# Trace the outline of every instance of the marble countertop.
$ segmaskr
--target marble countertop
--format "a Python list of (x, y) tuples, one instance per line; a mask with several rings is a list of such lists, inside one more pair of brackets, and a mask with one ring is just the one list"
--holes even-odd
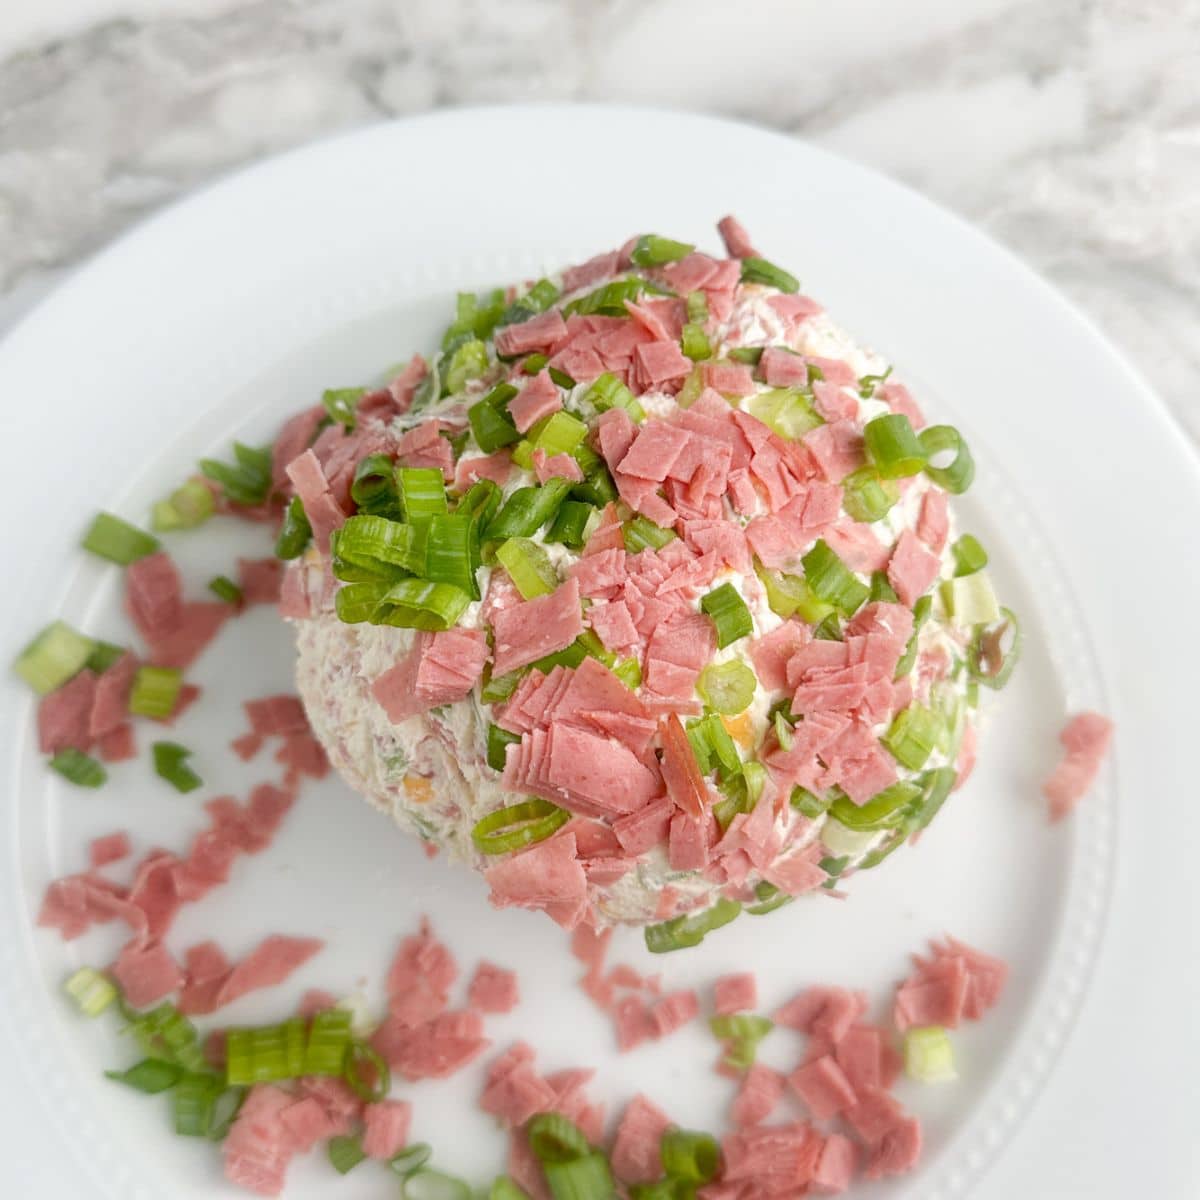
[(404, 0), (46, 0), (33, 16), (0, 18), (0, 332), (73, 266), (138, 218), (224, 171), (323, 134), (441, 105), (539, 99), (610, 99), (678, 106), (739, 116), (803, 137), (891, 173), (992, 232), (1079, 302), (1155, 385), (1193, 436), (1200, 438), (1200, 15), (1200, 0), (907, 0), (903, 5), (854, 0), (822, 6), (793, 0)]

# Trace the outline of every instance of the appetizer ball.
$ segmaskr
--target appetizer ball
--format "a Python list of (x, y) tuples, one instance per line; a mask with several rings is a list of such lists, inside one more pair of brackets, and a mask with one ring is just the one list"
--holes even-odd
[(884, 360), (856, 345), (784, 269), (761, 257), (732, 217), (720, 222), (727, 258), (653, 234), (524, 287), (462, 297), (436, 356), (415, 358), (383, 389), (338, 389), (288, 423), (274, 449), (278, 479), (292, 498), (280, 546), (291, 557), (283, 608), (297, 630), (297, 684), (315, 732), (347, 783), (407, 831), (484, 873), (494, 904), (542, 910), (565, 927), (642, 923), (651, 950), (691, 945), (744, 910), (757, 916), (876, 865), (927, 824), (972, 768), (979, 688), (1002, 686), (1016, 659), (1015, 619), (997, 604), (976, 539), (956, 536), (948, 497), (969, 487), (975, 468), (955, 428), (930, 424)]

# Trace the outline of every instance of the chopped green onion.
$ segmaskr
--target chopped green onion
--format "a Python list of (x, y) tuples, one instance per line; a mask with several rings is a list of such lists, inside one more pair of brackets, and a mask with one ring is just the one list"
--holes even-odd
[(770, 571), (758, 564), (756, 572), (765, 589), (769, 606), (775, 614), (785, 619), (797, 614), (807, 623), (815, 625), (834, 611), (833, 606), (817, 597), (803, 577)]
[(899, 603), (899, 598), (891, 586), (885, 571), (880, 570), (872, 573), (870, 584), (869, 602), (878, 602)]
[(986, 573), (980, 572), (944, 581), (941, 586), (942, 600), (955, 625), (966, 628), (982, 624), (990, 624), (999, 620), (1001, 613), (990, 579)]
[[(1021, 654), (1023, 635), (1016, 616), (1008, 607), (1002, 607), (999, 611), (1002, 623), (998, 629), (979, 628), (968, 650), (967, 665), (969, 675), (972, 681), (996, 690), (1002, 689), (1010, 679)], [(1009, 629), (1013, 634), (1007, 653), (1001, 653), (1002, 640)]]
[(542, 353), (534, 353), (527, 356), (523, 361), (521, 367), (523, 373), (527, 375), (535, 375), (548, 365), (548, 357)]
[(813, 409), (810, 402), (799, 390), (790, 388), (777, 388), (749, 397), (747, 407), (751, 414), (764, 423), (785, 440), (796, 440), (825, 422)]
[(602, 1152), (594, 1151), (580, 1157), (564, 1162), (543, 1162), (543, 1174), (554, 1200), (609, 1200), (617, 1195), (607, 1158)]
[[(429, 521), (415, 525), (402, 523), (378, 516), (358, 514), (348, 518), (335, 536), (332, 546), (334, 575), (349, 582), (393, 579), (401, 572), (424, 574), (426, 567)], [(359, 571), (347, 571), (348, 566)]]
[(659, 286), (648, 280), (637, 277), (628, 277), (614, 280), (571, 302), (563, 310), (565, 315), (603, 315), (619, 317), (628, 317), (625, 301), (636, 301), (643, 292), (661, 295), (674, 295), (670, 290)]
[[(468, 420), (477, 444), (483, 452), (490, 453), (519, 440), (521, 436), (506, 411), (494, 405), (486, 397), (468, 408)], [(516, 394), (515, 387), (512, 394)], [(510, 385), (499, 385), (505, 387)]]
[(737, 1040), (749, 1038), (760, 1040), (773, 1030), (775, 1024), (769, 1019), (758, 1015), (745, 1013), (715, 1015), (709, 1019), (709, 1026), (713, 1035), (721, 1040)]
[(662, 528), (641, 515), (636, 515), (623, 525), (623, 539), (625, 548), (628, 553), (635, 554), (646, 549), (660, 549), (676, 539), (677, 535), (671, 530)]
[(190, 479), (173, 492), (166, 500), (156, 502), (153, 507), (151, 525), (155, 531), (164, 532), (197, 527), (209, 519), (215, 511), (215, 499), (211, 488), (200, 479)]
[(596, 378), (587, 394), (587, 398), (598, 412), (603, 412), (613, 408), (623, 408), (637, 424), (643, 422), (646, 416), (644, 409), (631, 390), (614, 375), (607, 372)]
[(518, 298), (503, 311), (496, 323), (496, 328), (515, 323), (521, 323), (549, 308), (559, 297), (559, 290), (550, 280), (543, 278), (535, 283), (525, 295)]
[(343, 623), (361, 623), (371, 621), (390, 585), (384, 580), (365, 580), (346, 584), (335, 593), (334, 601), (336, 614)]
[(759, 902), (746, 908), (746, 912), (751, 915), (765, 915), (793, 902), (796, 898), (764, 880), (759, 882), (755, 887), (755, 894)]
[(311, 1018), (305, 1047), (302, 1074), (307, 1075), (342, 1076), (351, 1042), (352, 1015), (348, 1010), (335, 1008), (320, 1011)]
[(952, 790), (957, 780), (957, 772), (951, 767), (941, 767), (924, 773), (920, 778), (922, 789), (920, 797), (910, 805), (905, 818), (904, 827), (905, 833), (912, 833), (927, 826), (940, 809)]
[(99, 788), (107, 779), (107, 771), (97, 760), (75, 748), (67, 748), (55, 754), (49, 761), (49, 767), (75, 785), (90, 788)]
[(756, 805), (762, 794), (767, 778), (766, 768), (759, 761), (751, 760), (742, 764), (742, 777), (745, 782), (748, 800), (752, 806)]
[(158, 1094), (175, 1086), (183, 1073), (182, 1068), (175, 1064), (159, 1059), (147, 1058), (123, 1071), (106, 1071), (104, 1076), (145, 1094)]
[(414, 1143), (401, 1150), (388, 1161), (388, 1168), (400, 1177), (405, 1177), (422, 1167), (427, 1163), (432, 1154), (432, 1148), (426, 1143)]
[(72, 678), (87, 664), (97, 644), (61, 621), (56, 621), (45, 628), (21, 653), (14, 664), (14, 671), (41, 696), (54, 691)]
[(907, 415), (902, 413), (889, 413), (874, 418), (865, 425), (863, 435), (867, 455), (882, 479), (895, 479), (916, 475), (926, 467), (927, 457)]
[(741, 904), (722, 897), (713, 905), (702, 912), (682, 915), (662, 923), (644, 927), (644, 938), (648, 950), (653, 953), (663, 953), (698, 945), (707, 934), (733, 921), (741, 912)]
[(918, 784), (902, 780), (889, 786), (862, 805), (856, 805), (842, 794), (836, 797), (829, 809), (829, 815), (849, 829), (856, 831), (873, 831), (894, 826), (904, 817), (906, 808), (920, 797), (921, 789)]
[(504, 675), (492, 677), (490, 673), (490, 663), (485, 668), (481, 683), (480, 699), (485, 704), (496, 704), (501, 703), (512, 695), (525, 672), (524, 668), (515, 670)]
[(531, 1150), (540, 1163), (571, 1161), (590, 1152), (590, 1146), (584, 1134), (571, 1120), (556, 1112), (543, 1112), (532, 1117), (525, 1128)]
[(564, 500), (545, 536), (546, 542), (562, 544), (574, 549), (580, 549), (584, 544), (586, 526), (593, 510), (591, 506), (581, 501)]
[(203, 781), (186, 762), (193, 752), (176, 743), (163, 741), (153, 743), (152, 752), (155, 771), (157, 775), (165, 780), (181, 793), (188, 793), (201, 786)]
[(508, 1176), (500, 1176), (493, 1181), (487, 1195), (487, 1200), (530, 1200), (529, 1195)]
[(789, 798), (790, 805), (807, 818), (814, 819), (822, 815), (829, 809), (831, 802), (831, 797), (819, 797), (812, 792), (800, 786), (795, 786), (792, 791)]
[(732, 660), (727, 662), (708, 664), (701, 673), (696, 686), (706, 705), (717, 713), (735, 715), (744, 711), (753, 700), (758, 681), (752, 669), (740, 661)]
[(486, 345), (480, 339), (470, 338), (454, 349), (451, 353), (442, 373), (442, 395), (456, 395), (464, 389), (467, 382), (484, 374), (489, 366)]
[(225, 575), (218, 575), (209, 581), (208, 588), (220, 599), (232, 605), (240, 605), (244, 598), (243, 590)]
[(719, 715), (712, 714), (689, 723), (687, 733), (702, 774), (707, 775), (713, 770), (714, 764), (719, 765), (723, 772), (732, 774), (740, 771), (743, 767), (735, 744)]
[(694, 361), (701, 361), (709, 359), (712, 355), (712, 349), (710, 341), (702, 325), (689, 322), (683, 326), (681, 336), (681, 350), (686, 357)]
[(344, 1175), (364, 1160), (366, 1155), (357, 1136), (340, 1135), (332, 1138), (327, 1142), (326, 1151), (329, 1162), (338, 1173)]
[(100, 557), (123, 566), (154, 553), (160, 549), (160, 541), (118, 517), (103, 511), (96, 515), (82, 542), (83, 548)]
[(454, 585), (474, 599), (481, 599), (476, 574), (480, 559), (478, 525), (467, 516), (458, 514), (434, 516), (430, 521), (427, 535), (425, 577), (431, 581)]
[(869, 596), (869, 588), (850, 571), (823, 539), (818, 539), (802, 559), (806, 581), (818, 598), (832, 604), (846, 616), (852, 616)]
[(482, 529), (489, 522), (499, 506), (501, 494), (499, 487), (491, 479), (478, 479), (457, 504), (455, 510), (456, 514), (467, 516)]
[(897, 680), (907, 675), (912, 669), (917, 657), (920, 631), (932, 613), (932, 596), (926, 595), (919, 598), (913, 606), (913, 630), (904, 654), (898, 663), (894, 676)]
[(301, 500), (297, 497), (291, 500), (287, 506), (275, 547), (275, 555), (282, 560), (291, 560), (301, 556), (312, 537), (312, 530)]
[(791, 294), (799, 291), (800, 284), (797, 278), (774, 264), (760, 257), (753, 256), (742, 259), (741, 281), (762, 284), (776, 288), (783, 292)]
[(131, 714), (164, 720), (174, 711), (182, 685), (182, 673), (179, 669), (148, 666), (142, 666), (137, 669), (130, 695), (128, 707)]
[(128, 652), (125, 647), (100, 640), (96, 640), (85, 664), (87, 668), (98, 674), (102, 674), (117, 662)]
[(368, 389), (361, 387), (326, 389), (322, 396), (322, 405), (332, 421), (342, 425), (349, 430), (354, 430), (356, 423), (356, 408)]
[(196, 1028), (173, 1004), (165, 1002), (144, 1013), (138, 1013), (130, 1009), (122, 999), (121, 1007), (129, 1022), (127, 1029), (147, 1056), (171, 1062), (189, 1071), (202, 1071), (206, 1067)]
[(552, 381), (561, 388), (569, 390), (575, 387), (576, 381), (565, 372), (560, 369), (553, 366), (548, 366), (548, 373)]
[(390, 1090), (391, 1076), (387, 1061), (368, 1043), (356, 1040), (350, 1043), (345, 1055), (342, 1077), (344, 1081), (359, 1098), (369, 1103), (377, 1102), (385, 1098)]
[(938, 714), (932, 710), (914, 702), (896, 715), (887, 731), (880, 738), (881, 742), (902, 765), (914, 770), (921, 769), (937, 744), (942, 722)]
[(688, 1183), (706, 1183), (713, 1179), (720, 1165), (720, 1149), (715, 1139), (710, 1134), (673, 1128), (663, 1133), (661, 1141), (661, 1157), (664, 1170), (669, 1177)]
[(925, 1083), (941, 1083), (955, 1080), (957, 1076), (953, 1047), (946, 1029), (940, 1026), (913, 1027), (906, 1031), (904, 1038), (905, 1069), (910, 1078)]
[(471, 1187), (460, 1179), (434, 1169), (425, 1167), (408, 1172), (401, 1186), (401, 1200), (472, 1200), (473, 1193)]
[(503, 771), (506, 761), (506, 754), (507, 746), (520, 743), (521, 739), (520, 735), (509, 732), (494, 724), (489, 724), (487, 739), (487, 749), (486, 754), (488, 765), (497, 771)]
[(543, 450), (548, 458), (561, 453), (571, 454), (582, 442), (587, 432), (587, 426), (584, 422), (564, 411), (560, 410), (552, 414), (538, 434), (534, 442), (534, 448)]
[(848, 515), (856, 522), (871, 523), (883, 519), (899, 498), (899, 486), (891, 479), (881, 479), (873, 467), (865, 466), (852, 473), (843, 480), (843, 506)]
[(558, 585), (558, 576), (543, 546), (529, 538), (509, 538), (496, 547), (496, 558), (505, 568), (524, 600), (552, 593)]
[(414, 523), (426, 518), (446, 514), (448, 510), (442, 472), (437, 468), (419, 468), (399, 467), (397, 471), (397, 481), (403, 511), (408, 522)]
[(107, 975), (86, 966), (78, 969), (64, 982), (64, 990), (74, 1001), (81, 1014), (88, 1017), (95, 1017), (105, 1010), (118, 996), (118, 990)]
[(749, 346), (745, 347), (736, 347), (726, 351), (727, 357), (737, 362), (748, 365), (757, 366), (761, 360), (765, 347), (759, 346)]
[(631, 657), (620, 662), (613, 668), (613, 672), (629, 689), (634, 690), (641, 686), (642, 674), (640, 664), (637, 658)]
[(483, 539), (488, 541), (514, 537), (530, 537), (555, 516), (559, 508), (567, 496), (570, 486), (565, 480), (554, 478), (539, 487), (524, 487), (513, 490), (484, 530)]
[[(962, 494), (969, 488), (974, 479), (975, 467), (968, 445), (956, 428), (945, 425), (925, 427), (919, 434), (920, 447), (927, 460), (925, 472), (929, 479), (952, 494)], [(952, 451), (953, 456), (946, 466), (933, 466), (934, 460)]]
[(821, 886), (826, 889), (831, 890), (835, 887), (838, 879), (850, 862), (850, 856), (833, 857), (827, 856), (819, 860), (818, 867), (827, 874), (828, 878)]
[(272, 478), (272, 461), (270, 448), (253, 448), (237, 442), (233, 442), (235, 463), (229, 464), (213, 459), (200, 459), (199, 466), (204, 475), (218, 484), (229, 501), (237, 505), (252, 507), (264, 502), (271, 490)]
[(226, 1081), (232, 1085), (246, 1085), (298, 1077), (304, 1072), (305, 1058), (305, 1024), (303, 1020), (295, 1018), (277, 1025), (249, 1028), (228, 1029), (226, 1040)]
[(629, 257), (634, 265), (645, 268), (656, 267), (681, 260), (694, 251), (695, 245), (677, 241), (648, 233), (639, 238)]
[(985, 568), (988, 563), (988, 554), (980, 542), (972, 534), (964, 534), (951, 547), (955, 563), (955, 577), (962, 577), (971, 575)]
[(840, 619), (836, 613), (831, 612), (816, 625), (813, 630), (813, 638), (817, 640), (838, 641), (844, 640)]
[(541, 841), (550, 836), (569, 820), (570, 814), (544, 799), (532, 797), (524, 801), (489, 814), (478, 821), (472, 831), (472, 839), (481, 853), (490, 855), (503, 854)]
[(879, 386), (885, 382), (892, 373), (893, 368), (889, 365), (882, 374), (869, 374), (859, 378), (859, 394), (862, 399), (869, 399), (873, 398)]
[(702, 325), (709, 320), (710, 314), (706, 294), (701, 290), (696, 290), (689, 293), (686, 298), (687, 322)]
[(711, 618), (716, 630), (718, 648), (722, 649), (753, 632), (753, 621), (749, 610), (741, 596), (730, 582), (707, 593), (701, 600), (701, 610)]
[(586, 472), (584, 481), (572, 484), (570, 488), (571, 496), (592, 506), (600, 508), (617, 499), (618, 495), (615, 485), (605, 465), (601, 462), (594, 470)]
[(389, 587), (382, 597), (371, 619), (372, 623), (436, 632), (450, 629), (457, 623), (471, 602), (471, 594), (451, 584), (418, 579), (402, 579)]
[(793, 725), (787, 719), (782, 711), (776, 711), (773, 720), (775, 733), (781, 749), (786, 752), (792, 748), (794, 735)]
[(211, 1074), (197, 1073), (187, 1073), (181, 1077), (173, 1092), (172, 1101), (172, 1115), (174, 1131), (178, 1136), (209, 1137), (217, 1099), (225, 1089), (221, 1080)]
[(400, 519), (402, 515), (393, 460), (387, 454), (371, 454), (360, 460), (356, 467), (350, 490), (350, 495), (359, 513)]

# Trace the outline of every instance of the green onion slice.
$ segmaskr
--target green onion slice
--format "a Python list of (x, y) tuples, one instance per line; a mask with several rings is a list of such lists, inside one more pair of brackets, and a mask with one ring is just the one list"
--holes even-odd
[(421, 468), (399, 467), (396, 473), (402, 509), (408, 522), (414, 523), (426, 518), (445, 514), (448, 510), (442, 471), (437, 468)]
[(503, 771), (506, 761), (506, 751), (508, 745), (517, 744), (521, 741), (520, 735), (509, 732), (494, 724), (489, 724), (487, 739), (487, 750), (486, 754), (488, 765), (497, 771)]
[(542, 798), (531, 797), (524, 801), (489, 814), (478, 821), (472, 831), (472, 839), (481, 853), (489, 855), (504, 854), (544, 840), (561, 828), (570, 818), (570, 814)]
[(167, 499), (157, 502), (153, 506), (151, 524), (156, 532), (166, 532), (197, 527), (209, 519), (215, 511), (215, 500), (212, 489), (200, 479), (190, 479), (173, 492)]
[[(486, 453), (491, 453), (520, 440), (521, 436), (503, 405), (507, 401), (502, 401), (500, 407), (490, 402), (490, 397), (499, 392), (498, 388), (468, 409), (468, 419), (472, 433), (480, 449)], [(502, 389), (512, 385), (500, 385)], [(512, 388), (512, 396), (518, 389)]]
[(388, 1168), (396, 1174), (404, 1177), (424, 1166), (429, 1160), (432, 1154), (432, 1149), (428, 1143), (415, 1143), (406, 1147), (400, 1151), (388, 1161)]
[(644, 409), (631, 390), (614, 375), (606, 372), (595, 379), (586, 396), (598, 413), (613, 408), (623, 408), (637, 424), (643, 422), (646, 416)]
[(174, 711), (182, 685), (182, 672), (177, 669), (149, 666), (138, 667), (129, 698), (129, 710), (132, 714), (157, 719), (164, 719)]
[(872, 419), (864, 426), (863, 435), (867, 455), (881, 478), (891, 480), (915, 475), (925, 468), (928, 456), (912, 427), (908, 415), (901, 413), (888, 413)]
[(356, 408), (368, 389), (362, 387), (327, 389), (322, 394), (322, 405), (332, 421), (342, 425), (349, 430), (354, 430), (356, 423)]
[(689, 1183), (707, 1183), (715, 1177), (720, 1165), (720, 1149), (715, 1139), (707, 1133), (676, 1129), (668, 1129), (662, 1136), (660, 1147), (663, 1167), (669, 1177)]
[(377, 1102), (385, 1098), (390, 1090), (391, 1080), (390, 1069), (385, 1059), (368, 1043), (355, 1040), (350, 1042), (345, 1057), (342, 1075), (343, 1080), (358, 1097), (367, 1102)]
[(655, 267), (678, 261), (684, 258), (695, 250), (695, 245), (677, 241), (648, 233), (639, 238), (630, 256), (634, 265), (645, 268)]
[(234, 460), (232, 464), (213, 459), (202, 459), (199, 463), (202, 473), (219, 485), (229, 501), (239, 506), (252, 507), (263, 503), (270, 492), (272, 483), (272, 461), (270, 448), (254, 448), (234, 441)]
[(282, 560), (291, 560), (301, 556), (311, 539), (312, 533), (311, 527), (301, 501), (297, 496), (291, 500), (286, 508), (282, 525), (276, 541), (275, 555)]
[(697, 683), (697, 689), (707, 706), (717, 713), (735, 715), (744, 711), (753, 700), (757, 684), (757, 679), (752, 669), (740, 661), (732, 660), (727, 662), (709, 664), (701, 673)]
[[(1000, 607), (1001, 621), (995, 625), (979, 628), (968, 650), (967, 664), (970, 677), (973, 681), (995, 690), (1002, 689), (1009, 681), (1021, 654), (1023, 637), (1019, 622), (1012, 610), (1006, 607)], [(1009, 643), (1006, 651), (1004, 641)]]
[(899, 603), (899, 598), (892, 587), (885, 571), (880, 570), (872, 573), (870, 584), (869, 602), (878, 602)]
[(192, 752), (178, 743), (163, 741), (153, 743), (152, 752), (155, 771), (157, 775), (165, 780), (181, 793), (188, 793), (201, 786), (203, 781), (186, 762)]
[(798, 292), (800, 287), (799, 279), (762, 257), (747, 257), (742, 260), (741, 281), (762, 284), (776, 288), (783, 292), (791, 294)]
[(786, 440), (796, 440), (824, 423), (823, 419), (816, 413), (807, 397), (795, 388), (776, 388), (750, 397), (747, 402), (747, 407), (752, 415), (770, 427), (773, 431)]
[(928, 708), (914, 702), (896, 715), (887, 731), (880, 738), (881, 742), (902, 765), (916, 771), (922, 768), (938, 742), (943, 723), (938, 713)]
[(484, 531), (483, 540), (496, 540), (512, 537), (532, 537), (540, 528), (554, 517), (570, 490), (570, 486), (564, 479), (549, 479), (542, 487), (521, 487), (512, 492), (489, 523)]
[(645, 927), (644, 936), (647, 949), (653, 953), (663, 953), (698, 945), (707, 934), (733, 921), (741, 912), (741, 904), (722, 897), (713, 906), (699, 913), (687, 914), (659, 924)]
[(706, 295), (701, 289), (689, 293), (686, 298), (687, 322), (702, 325), (709, 320), (710, 314)]
[(607, 1158), (602, 1152), (594, 1151), (588, 1154), (566, 1162), (548, 1162), (543, 1164), (543, 1174), (554, 1200), (607, 1200), (616, 1195), (615, 1187)]
[(390, 587), (383, 595), (370, 619), (372, 623), (430, 631), (442, 631), (454, 627), (471, 602), (471, 594), (451, 584), (418, 579), (402, 579)]
[(904, 654), (898, 662), (894, 676), (897, 680), (904, 677), (913, 669), (917, 656), (920, 631), (932, 613), (932, 596), (926, 595), (919, 598), (913, 606), (913, 630)]
[(223, 575), (218, 575), (209, 581), (208, 588), (221, 600), (232, 605), (240, 605), (244, 598), (243, 591), (234, 581)]
[(430, 520), (427, 534), (425, 576), (429, 580), (453, 585), (469, 595), (473, 599), (481, 599), (475, 572), (480, 562), (478, 524), (467, 516), (457, 514), (438, 515)]
[(336, 1008), (319, 1011), (311, 1018), (304, 1054), (303, 1075), (342, 1076), (352, 1039), (351, 1032), (352, 1015), (348, 1010)]
[(104, 641), (98, 640), (94, 642), (93, 649), (86, 662), (86, 667), (98, 674), (102, 674), (116, 663), (128, 652), (125, 647)]
[(546, 542), (562, 544), (574, 549), (582, 548), (585, 542), (585, 531), (592, 512), (592, 506), (581, 501), (564, 499), (545, 536)]
[(75, 748), (66, 748), (55, 754), (49, 761), (49, 767), (76, 786), (95, 788), (102, 786), (107, 781), (107, 772), (100, 762)]
[(726, 352), (727, 357), (737, 362), (748, 365), (757, 366), (761, 360), (765, 347), (760, 346), (733, 347)]
[(987, 551), (972, 534), (964, 534), (951, 547), (955, 563), (955, 577), (962, 577), (971, 575), (985, 568), (989, 562)]
[(817, 596), (803, 577), (773, 572), (756, 563), (756, 572), (765, 589), (769, 606), (775, 614), (785, 619), (797, 614), (808, 624), (816, 625), (833, 611), (833, 606)]
[(109, 512), (100, 512), (95, 517), (82, 542), (83, 548), (100, 557), (123, 566), (154, 553), (160, 549), (160, 543), (157, 539)]
[(701, 610), (711, 618), (716, 629), (718, 648), (722, 649), (753, 632), (753, 621), (749, 610), (741, 596), (731, 583), (726, 582), (701, 598)]
[(330, 1163), (338, 1173), (345, 1175), (367, 1157), (358, 1137), (347, 1135), (339, 1135), (330, 1139), (326, 1147), (327, 1156)]
[(946, 1029), (940, 1026), (913, 1027), (906, 1031), (904, 1037), (905, 1072), (912, 1078), (922, 1083), (937, 1083), (954, 1081), (957, 1077), (953, 1047)]
[(843, 506), (848, 515), (857, 522), (872, 523), (882, 519), (899, 499), (899, 487), (893, 480), (880, 478), (873, 466), (866, 466), (852, 473), (843, 480)]
[(847, 828), (859, 832), (875, 831), (895, 826), (904, 818), (906, 808), (921, 797), (921, 787), (918, 783), (902, 780), (888, 787), (861, 806), (857, 806), (845, 796), (838, 796), (829, 807), (829, 815)]
[(61, 621), (56, 621), (42, 630), (33, 641), (28, 644), (18, 657), (14, 665), (15, 672), (41, 696), (54, 691), (75, 676), (88, 662), (97, 644)]
[(683, 326), (681, 337), (681, 350), (686, 357), (694, 361), (701, 361), (709, 359), (712, 355), (712, 349), (710, 341), (702, 325), (689, 322)]
[(72, 998), (81, 1014), (88, 1017), (96, 1017), (114, 1002), (119, 995), (118, 990), (109, 977), (93, 968), (85, 966), (76, 971), (64, 982), (64, 990)]
[(636, 515), (623, 525), (623, 539), (625, 548), (628, 553), (635, 554), (646, 549), (660, 549), (676, 539), (677, 535), (671, 530), (663, 528), (641, 515)]
[(543, 1112), (532, 1117), (526, 1127), (530, 1148), (539, 1162), (568, 1162), (583, 1156), (590, 1152), (591, 1147), (581, 1130), (571, 1121), (557, 1112)]
[(813, 593), (820, 599), (834, 606), (846, 616), (852, 616), (868, 598), (870, 589), (850, 571), (823, 539), (818, 539), (802, 559), (806, 580)]
[(523, 598), (527, 600), (553, 592), (558, 585), (558, 576), (543, 546), (529, 538), (510, 538), (496, 547), (496, 558), (504, 567)]
[(431, 1168), (423, 1167), (408, 1173), (401, 1186), (401, 1195), (404, 1200), (472, 1200), (472, 1188), (462, 1180)]
[(350, 493), (358, 512), (399, 519), (402, 515), (393, 460), (387, 454), (371, 454), (360, 460), (356, 467)]
[[(975, 467), (968, 445), (956, 428), (945, 425), (925, 427), (919, 434), (920, 447), (927, 460), (925, 473), (932, 481), (952, 494), (961, 494), (969, 488), (974, 479)], [(940, 459), (950, 452), (952, 456), (945, 466), (933, 466), (935, 459)]]
[(105, 1071), (106, 1077), (145, 1094), (157, 1094), (174, 1087), (183, 1074), (182, 1068), (175, 1064), (159, 1059), (147, 1058), (123, 1071)]
[(759, 902), (744, 909), (750, 915), (765, 915), (793, 902), (795, 898), (787, 893), (766, 881), (760, 881), (755, 887), (755, 894)]

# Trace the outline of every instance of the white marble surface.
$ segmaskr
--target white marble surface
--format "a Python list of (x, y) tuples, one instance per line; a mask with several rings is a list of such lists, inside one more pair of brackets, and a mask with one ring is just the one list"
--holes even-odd
[(322, 134), (439, 105), (552, 98), (622, 99), (695, 108), (752, 118), (880, 167), (989, 229), (1073, 296), (1128, 352), (1196, 437), (1200, 433), (1200, 0), (843, 0), (835, 5), (799, 0), (266, 0), (248, 4), (218, 0), (19, 0), (0, 15), (0, 173), (0, 329), (17, 317), (64, 271), (144, 214), (223, 171)]

